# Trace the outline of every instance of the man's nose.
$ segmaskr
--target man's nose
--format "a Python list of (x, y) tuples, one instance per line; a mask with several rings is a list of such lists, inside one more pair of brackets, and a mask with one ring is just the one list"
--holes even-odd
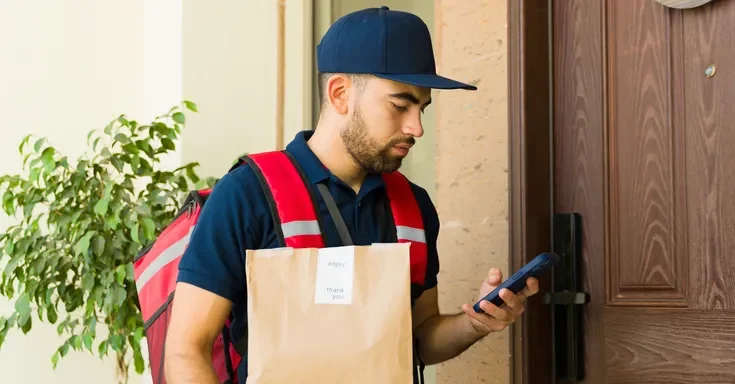
[(403, 129), (403, 133), (415, 137), (419, 137), (423, 136), (424, 132), (423, 126), (421, 120), (419, 113), (419, 116), (410, 118), (404, 125)]

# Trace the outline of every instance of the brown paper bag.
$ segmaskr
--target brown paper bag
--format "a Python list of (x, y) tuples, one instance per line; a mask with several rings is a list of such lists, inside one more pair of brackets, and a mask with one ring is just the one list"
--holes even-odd
[(410, 300), (410, 265), (408, 244), (376, 244), (369, 246), (352, 246), (318, 249), (282, 249), (248, 251), (246, 264), (248, 305), (248, 384), (316, 383), (321, 384), (349, 383), (412, 384), (412, 326)]

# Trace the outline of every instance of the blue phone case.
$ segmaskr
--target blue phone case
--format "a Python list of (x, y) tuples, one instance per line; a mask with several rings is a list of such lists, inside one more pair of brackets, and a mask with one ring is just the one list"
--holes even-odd
[(499, 293), (501, 289), (506, 288), (517, 294), (524, 289), (526, 285), (526, 280), (530, 277), (535, 277), (539, 274), (549, 269), (559, 261), (559, 256), (554, 253), (542, 253), (529, 262), (521, 269), (482, 299), (476, 303), (473, 307), (476, 313), (485, 313), (480, 307), (481, 300), (486, 300), (499, 307), (503, 305), (504, 301), (500, 298)]

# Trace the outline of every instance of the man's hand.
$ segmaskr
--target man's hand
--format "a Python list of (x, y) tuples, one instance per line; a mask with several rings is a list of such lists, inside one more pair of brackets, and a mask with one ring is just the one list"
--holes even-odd
[[(502, 290), (501, 297), (506, 303), (501, 309), (484, 300), (480, 306), (486, 313), (482, 314), (475, 313), (472, 307), (474, 303), (462, 305), (464, 313), (449, 315), (440, 315), (437, 302), (437, 287), (423, 293), (415, 303), (413, 315), (416, 336), (419, 340), (419, 355), (426, 364), (435, 364), (451, 359), (461, 353), (490, 332), (503, 330), (523, 313), (525, 300), (539, 291), (539, 285), (537, 279), (531, 277), (527, 282), (527, 287), (515, 296), (510, 290)], [(489, 272), (480, 289), (478, 301), (502, 283), (502, 273), (494, 267)]]
[[(525, 288), (517, 294), (507, 289), (500, 290), (500, 296), (505, 303), (502, 307), (498, 307), (486, 300), (482, 300), (480, 307), (486, 313), (476, 313), (473, 308), (474, 304), (465, 304), (461, 307), (469, 319), (469, 323), (476, 332), (481, 335), (485, 335), (491, 332), (496, 332), (504, 330), (507, 326), (513, 323), (524, 311), (524, 304), (527, 298), (535, 294), (539, 291), (539, 284), (537, 279), (532, 277), (527, 279)], [(483, 282), (479, 290), (478, 300), (483, 298), (501, 284), (503, 280), (501, 271), (496, 268), (492, 268)]]

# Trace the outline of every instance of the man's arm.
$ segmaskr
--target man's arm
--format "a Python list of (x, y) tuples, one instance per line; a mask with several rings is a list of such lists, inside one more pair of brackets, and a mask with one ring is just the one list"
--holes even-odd
[[(483, 314), (475, 313), (470, 303), (462, 305), (463, 313), (444, 315), (439, 313), (436, 287), (426, 291), (416, 301), (413, 312), (414, 326), (414, 332), (419, 342), (419, 355), (423, 362), (428, 365), (440, 363), (453, 358), (459, 355), (480, 339), (491, 332), (501, 331), (514, 322), (516, 318), (523, 313), (525, 299), (538, 291), (538, 283), (536, 279), (532, 278), (527, 281), (527, 287), (517, 295), (508, 290), (501, 290), (501, 298), (507, 303), (501, 309), (486, 300), (481, 303), (481, 308), (487, 313)], [(480, 298), (484, 297), (502, 282), (502, 273), (496, 269), (491, 269), (480, 290)]]
[(228, 300), (205, 290), (189, 284), (180, 282), (177, 286), (168, 333), (171, 337), (166, 337), (165, 354), (165, 374), (167, 383), (174, 384), (194, 383), (201, 384), (220, 384), (213, 367), (211, 358), (213, 343), (220, 332), (232, 308), (232, 303)]
[(424, 292), (420, 298), (416, 301), (413, 313), (414, 325), (414, 332), (419, 342), (419, 355), (424, 364), (429, 365), (436, 364), (454, 358), (463, 352), (483, 336), (471, 330), (467, 317), (464, 313), (445, 315), (440, 315), (437, 303), (437, 288), (435, 287)]
[[(265, 206), (265, 198), (255, 175), (250, 167), (240, 167), (225, 175), (214, 188), (201, 212), (186, 249), (180, 261), (177, 287), (166, 341), (165, 362), (165, 375), (169, 384), (190, 383), (217, 383), (211, 358), (213, 343), (233, 309), (240, 310), (244, 307), (246, 280), (244, 263), (245, 249), (256, 249), (261, 238), (260, 214), (253, 207)], [(232, 337), (239, 337), (242, 332), (237, 326), (232, 329)]]

